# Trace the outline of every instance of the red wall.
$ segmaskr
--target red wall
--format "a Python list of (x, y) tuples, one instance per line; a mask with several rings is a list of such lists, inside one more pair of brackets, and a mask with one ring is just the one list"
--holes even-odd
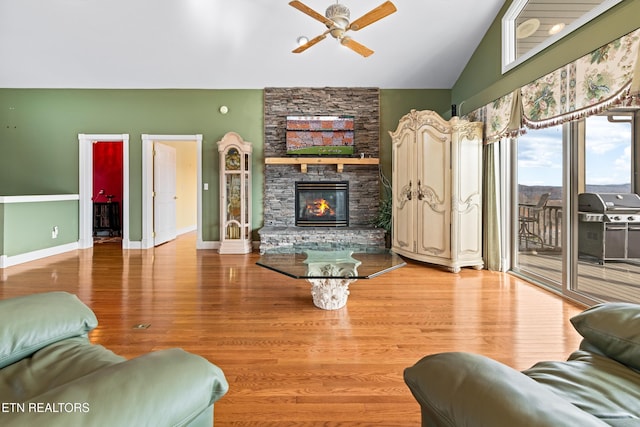
[[(122, 214), (123, 172), (123, 160), (122, 153), (123, 145), (122, 141), (118, 141), (104, 142), (100, 141), (93, 144), (93, 201), (98, 202), (108, 202), (107, 195), (114, 195), (112, 200), (120, 205), (120, 211)], [(104, 190), (104, 194), (100, 194), (100, 190)]]

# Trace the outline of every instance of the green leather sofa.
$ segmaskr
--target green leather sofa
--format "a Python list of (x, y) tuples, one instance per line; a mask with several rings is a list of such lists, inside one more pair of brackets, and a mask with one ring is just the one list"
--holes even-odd
[(485, 426), (490, 427), (538, 426), (543, 427), (640, 426), (640, 306), (626, 303), (609, 303), (595, 306), (572, 318), (571, 322), (583, 338), (580, 349), (571, 354), (567, 361), (539, 362), (529, 369), (521, 372), (481, 355), (459, 352), (443, 353), (426, 356), (404, 372), (404, 380), (421, 407), (422, 426)]
[(213, 426), (213, 404), (227, 392), (228, 384), (221, 369), (199, 356), (177, 349), (162, 350), (127, 360), (99, 345), (89, 343), (88, 333), (97, 326), (97, 320), (93, 312), (74, 295), (62, 292), (50, 292), (8, 299), (0, 301), (0, 426), (48, 426), (115, 426), (119, 427), (134, 426)]

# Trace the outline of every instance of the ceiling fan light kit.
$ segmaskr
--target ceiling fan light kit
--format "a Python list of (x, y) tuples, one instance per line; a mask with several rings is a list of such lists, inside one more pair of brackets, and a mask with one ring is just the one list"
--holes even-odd
[(345, 35), (347, 31), (357, 31), (397, 11), (395, 6), (391, 1), (387, 1), (354, 21), (350, 23), (350, 11), (346, 6), (337, 2), (329, 6), (326, 10), (324, 16), (299, 1), (295, 0), (288, 3), (293, 7), (322, 23), (327, 27), (327, 31), (299, 46), (291, 52), (296, 53), (301, 53), (324, 39), (328, 33), (342, 45), (365, 57), (370, 56), (374, 51), (357, 42), (350, 37)]

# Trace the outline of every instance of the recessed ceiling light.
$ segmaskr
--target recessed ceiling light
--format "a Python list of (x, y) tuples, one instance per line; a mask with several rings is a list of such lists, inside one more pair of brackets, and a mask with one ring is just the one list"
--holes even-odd
[(305, 45), (310, 40), (305, 36), (299, 36), (297, 39), (297, 44), (300, 46)]
[(548, 30), (549, 35), (553, 35), (556, 34), (561, 31), (565, 27), (565, 23), (559, 23), (554, 25)]
[(532, 35), (536, 32), (540, 25), (540, 21), (536, 18), (532, 18), (525, 21), (518, 26), (516, 30), (516, 39), (523, 39), (528, 37)]

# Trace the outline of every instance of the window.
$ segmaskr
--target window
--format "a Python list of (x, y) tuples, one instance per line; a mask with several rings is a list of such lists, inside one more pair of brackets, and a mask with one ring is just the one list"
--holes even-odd
[(619, 3), (624, 0), (514, 0), (502, 20), (502, 72), (504, 73), (525, 61)]

